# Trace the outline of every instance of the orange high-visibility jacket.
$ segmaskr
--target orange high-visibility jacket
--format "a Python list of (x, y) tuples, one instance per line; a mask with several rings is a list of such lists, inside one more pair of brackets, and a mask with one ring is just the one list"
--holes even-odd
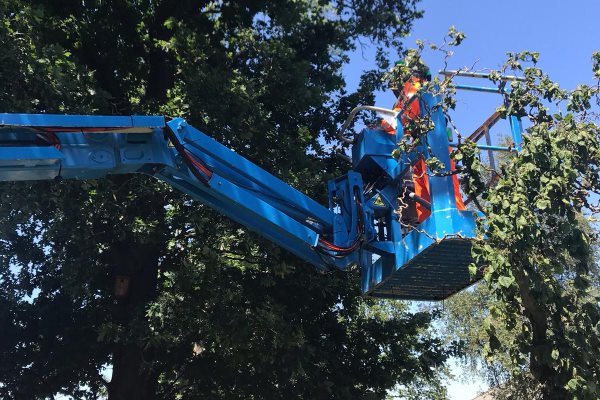
[[(429, 187), (424, 160), (421, 160), (415, 164), (413, 171), (413, 181), (416, 195), (430, 202)], [(412, 76), (404, 85), (402, 93), (402, 98), (394, 106), (393, 110), (398, 112), (402, 110), (404, 104), (414, 96), (422, 85), (422, 80)], [(403, 126), (406, 122), (406, 118), (414, 118), (420, 116), (420, 110), (419, 101), (415, 100), (410, 103), (404, 112), (402, 120)], [(460, 193), (457, 175), (452, 175), (457, 210), (466, 210)], [(423, 222), (432, 213), (426, 208), (422, 204), (416, 203), (416, 210), (419, 223)], [(382, 127), (387, 133), (395, 135), (396, 133), (395, 129), (385, 121), (382, 121)], [(451, 170), (455, 169), (454, 161), (451, 158)], [(403, 132), (408, 136), (411, 132)]]

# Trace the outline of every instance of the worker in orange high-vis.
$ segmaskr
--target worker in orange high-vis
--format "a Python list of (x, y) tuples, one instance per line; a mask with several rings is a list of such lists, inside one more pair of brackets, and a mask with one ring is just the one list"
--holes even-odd
[[(418, 99), (412, 99), (416, 96), (424, 81), (431, 79), (431, 74), (428, 68), (422, 63), (419, 67), (411, 71), (411, 77), (402, 84), (401, 87), (390, 86), (397, 100), (393, 108), (394, 111), (399, 112), (403, 110), (406, 103), (410, 101), (403, 112), (402, 119), (402, 124), (406, 126), (406, 120), (416, 118), (420, 115), (420, 104)], [(420, 160), (413, 166), (413, 176), (414, 190), (416, 195), (429, 202), (430, 196), (426, 166), (424, 160)], [(457, 210), (466, 210), (460, 193), (458, 179), (456, 174), (452, 175)], [(417, 202), (415, 207), (419, 224), (432, 214), (426, 207)], [(388, 134), (396, 135), (396, 129), (385, 120), (381, 122), (383, 128)], [(454, 161), (451, 158), (451, 170), (455, 169)], [(403, 61), (397, 61), (395, 65), (405, 65)], [(411, 135), (411, 133), (405, 130), (404, 135)]]

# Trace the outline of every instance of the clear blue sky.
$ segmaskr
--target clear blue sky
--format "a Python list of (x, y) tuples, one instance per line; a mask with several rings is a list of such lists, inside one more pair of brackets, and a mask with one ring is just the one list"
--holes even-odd
[[(505, 60), (507, 51), (516, 52), (527, 50), (540, 52), (539, 66), (565, 89), (574, 89), (578, 83), (592, 83), (591, 56), (594, 51), (600, 51), (600, 34), (597, 29), (600, 12), (600, 0), (571, 1), (541, 0), (470, 1), (464, 0), (447, 1), (422, 0), (419, 6), (425, 13), (423, 18), (415, 23), (411, 35), (405, 39), (405, 47), (415, 47), (415, 39), (426, 40), (440, 44), (450, 25), (467, 34), (467, 39), (457, 48), (449, 63), (449, 70), (471, 65), (478, 60), (476, 68), (498, 69)], [(459, 96), (457, 110), (451, 115), (462, 133), (469, 134), (487, 118), (501, 102), (499, 95), (465, 92)], [(373, 53), (356, 51), (351, 64), (344, 72), (350, 82), (355, 82), (361, 70), (373, 67)], [(455, 382), (449, 387), (451, 400), (473, 399), (479, 385), (460, 385)], [(426, 51), (424, 58), (434, 73), (443, 67), (441, 56)], [(392, 93), (380, 93), (377, 97), (376, 105), (389, 108), (394, 100)], [(496, 138), (508, 132), (506, 124), (496, 125)], [(483, 80), (471, 80), (470, 84), (485, 84)]]

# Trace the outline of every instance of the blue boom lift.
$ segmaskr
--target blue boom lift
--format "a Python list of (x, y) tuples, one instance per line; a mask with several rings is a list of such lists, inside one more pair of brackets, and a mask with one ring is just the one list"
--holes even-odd
[[(419, 158), (435, 156), (449, 168), (448, 140), (444, 115), (438, 110), (431, 115), (436, 128), (428, 134), (429, 149), (420, 148), (395, 160), (392, 153), (403, 134), (400, 116), (396, 115), (398, 127), (396, 137), (378, 129), (363, 129), (352, 141), (352, 169), (345, 175), (328, 182), (329, 206), (323, 206), (209, 137), (178, 118), (168, 121), (159, 116), (101, 116), (33, 114), (0, 114), (0, 180), (9, 181), (62, 179), (94, 179), (110, 174), (142, 173), (156, 177), (273, 241), (323, 271), (358, 265), (361, 270), (363, 295), (376, 297), (419, 300), (442, 300), (472, 284), (480, 276), (470, 277), (467, 266), (472, 262), (471, 249), (477, 216), (474, 212), (457, 210), (451, 175), (429, 176), (430, 202), (417, 197), (405, 183), (410, 180), (411, 167)], [(415, 200), (431, 209), (431, 216), (414, 229), (408, 229), (404, 219)], [(425, 92), (419, 100), (422, 104), (421, 110), (431, 110), (440, 99)], [(489, 127), (499, 119), (493, 116), (473, 134), (473, 138), (489, 137)], [(520, 142), (520, 124), (511, 119), (515, 144)], [(504, 83), (498, 88), (461, 87), (470, 90), (504, 92)], [(480, 147), (489, 150), (510, 150), (488, 144)], [(374, 107), (358, 107), (351, 116), (363, 108), (379, 110)]]

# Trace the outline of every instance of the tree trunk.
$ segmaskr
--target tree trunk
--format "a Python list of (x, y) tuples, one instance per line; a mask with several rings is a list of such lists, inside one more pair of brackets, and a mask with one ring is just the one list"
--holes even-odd
[(108, 396), (108, 400), (154, 400), (156, 397), (156, 388), (157, 382), (155, 374), (150, 370), (144, 366), (144, 350), (135, 344), (125, 344), (116, 346), (113, 356), (113, 370), (112, 379), (109, 385)]
[(146, 305), (155, 297), (158, 268), (158, 246), (135, 243), (131, 241), (125, 241), (112, 248), (113, 255), (118, 262), (114, 272), (116, 277), (125, 275), (129, 277), (129, 283), (126, 294), (117, 301), (115, 316), (118, 323), (124, 327), (125, 335), (129, 338), (127, 342), (116, 343), (112, 355), (113, 372), (111, 381), (108, 387), (109, 400), (154, 400), (156, 396), (157, 381), (158, 375), (152, 367), (152, 349), (144, 345), (143, 338), (148, 336), (148, 329), (145, 315)]
[(527, 276), (519, 266), (512, 271), (519, 287), (522, 303), (525, 310), (525, 315), (531, 324), (532, 330), (532, 337), (529, 369), (533, 377), (542, 385), (541, 392), (543, 400), (559, 400), (569, 398), (568, 392), (552, 378), (556, 378), (556, 373), (550, 364), (545, 362), (547, 349), (546, 345), (549, 341), (547, 336), (549, 315), (547, 311), (537, 300), (531, 291), (531, 285)]

